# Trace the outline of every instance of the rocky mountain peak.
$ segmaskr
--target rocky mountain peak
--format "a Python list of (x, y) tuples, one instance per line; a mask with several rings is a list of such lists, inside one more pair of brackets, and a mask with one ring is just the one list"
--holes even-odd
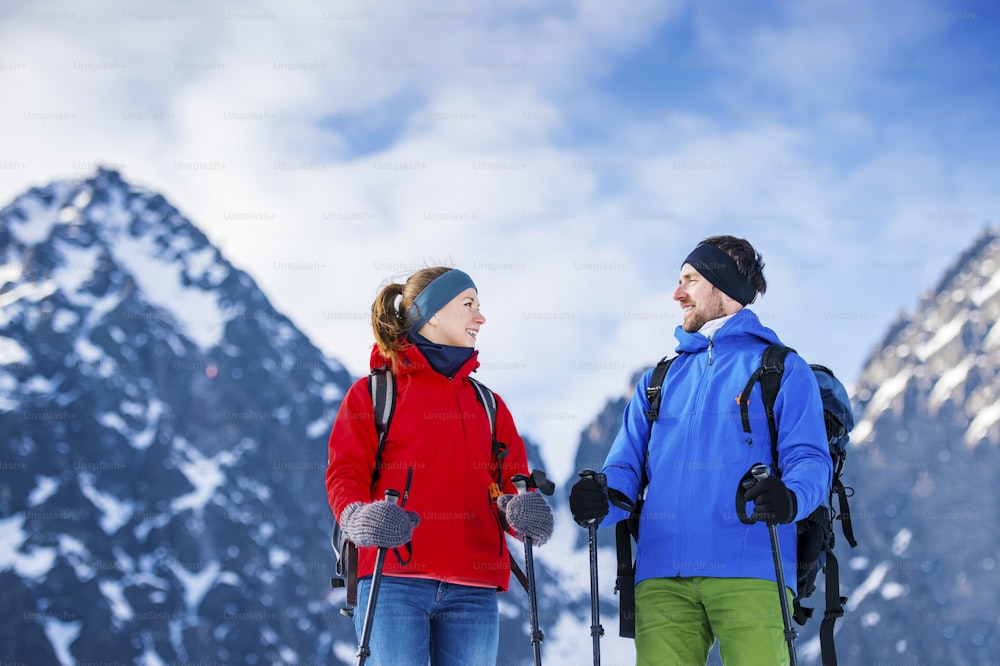
[(889, 409), (907, 416), (921, 415), (950, 422), (953, 426), (962, 428), (960, 441), (971, 448), (986, 442), (1000, 443), (1000, 414), (997, 375), (1000, 357), (1000, 239), (995, 230), (986, 230), (948, 270), (937, 286), (923, 295), (914, 313), (901, 319), (872, 354), (857, 384), (855, 398), (863, 417), (851, 439), (862, 445), (873, 437), (875, 422)]
[(0, 600), (25, 620), (6, 627), (0, 646), (0, 662), (69, 664), (78, 661), (160, 664), (192, 661), (232, 663), (325, 662), (334, 646), (353, 651), (350, 623), (332, 621), (326, 603), (332, 558), (327, 539), (332, 522), (322, 483), (329, 429), (350, 377), (338, 362), (328, 359), (271, 304), (247, 274), (231, 265), (189, 220), (159, 194), (130, 185), (116, 171), (100, 170), (90, 178), (33, 188), (0, 211), (0, 531)]

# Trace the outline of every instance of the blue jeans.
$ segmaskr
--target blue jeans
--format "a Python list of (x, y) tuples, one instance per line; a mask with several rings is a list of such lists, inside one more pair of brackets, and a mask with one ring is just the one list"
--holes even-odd
[[(382, 576), (369, 644), (371, 652), (367, 664), (378, 666), (494, 666), (497, 658), (499, 631), (497, 594), (496, 589), (466, 586), (426, 579)], [(358, 604), (354, 616), (355, 629), (360, 643), (371, 584), (371, 576), (360, 580), (358, 586)]]

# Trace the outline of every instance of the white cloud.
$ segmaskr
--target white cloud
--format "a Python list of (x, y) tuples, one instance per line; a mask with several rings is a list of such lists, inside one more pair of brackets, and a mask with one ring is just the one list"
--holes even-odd
[[(227, 9), (190, 2), (153, 9), (111, 0), (82, 8), (73, 3), (8, 3), (1, 22), (4, 148), (0, 200), (57, 177), (88, 177), (97, 161), (120, 167), (126, 179), (163, 193), (321, 347), (356, 373), (365, 373), (371, 339), (366, 315), (380, 283), (428, 264), (449, 263), (469, 270), (478, 282), (488, 321), (480, 338), (484, 378), (505, 396), (525, 431), (541, 440), (554, 479), (567, 479), (579, 432), (608, 397), (622, 392), (632, 372), (670, 350), (677, 309), (670, 299), (679, 262), (696, 242), (712, 232), (745, 235), (764, 253), (771, 289), (755, 307), (790, 345), (832, 366), (849, 382), (897, 309), (908, 306), (992, 216), (999, 202), (987, 170), (998, 163), (935, 132), (944, 117), (925, 110), (902, 117), (895, 106), (921, 98), (924, 81), (950, 72), (900, 70), (906, 63), (933, 62), (932, 37), (961, 26), (924, 7), (834, 3), (719, 8), (701, 3), (629, 3), (628, 10), (602, 2), (401, 5), (389, 2), (246, 4)], [(629, 84), (630, 98), (657, 102), (627, 104), (614, 93), (636, 53), (659, 57), (650, 77)], [(980, 107), (972, 92), (951, 102), (974, 122)], [(875, 271), (879, 260), (920, 262), (917, 271)], [(968, 210), (970, 216), (945, 222), (927, 215)]]

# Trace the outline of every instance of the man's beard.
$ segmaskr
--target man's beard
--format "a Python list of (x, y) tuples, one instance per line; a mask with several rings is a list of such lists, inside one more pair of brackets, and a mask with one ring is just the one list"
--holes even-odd
[(693, 309), (689, 317), (685, 318), (682, 328), (689, 333), (697, 332), (705, 323), (725, 316), (725, 312), (722, 299), (720, 292), (716, 289)]

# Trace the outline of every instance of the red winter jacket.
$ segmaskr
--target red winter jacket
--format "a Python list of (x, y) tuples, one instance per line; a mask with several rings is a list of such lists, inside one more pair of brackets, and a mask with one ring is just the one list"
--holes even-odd
[[(408, 470), (412, 469), (412, 479), (405, 508), (420, 515), (420, 523), (413, 532), (411, 561), (404, 567), (391, 552), (385, 559), (385, 575), (411, 575), (454, 583), (495, 587), (504, 592), (509, 585), (510, 571), (505, 535), (488, 488), (496, 478), (488, 416), (467, 376), (479, 366), (476, 351), (451, 380), (432, 369), (417, 347), (409, 344), (400, 350), (396, 374), (397, 384), (396, 403), (382, 457), (382, 468), (376, 487), (370, 489), (378, 440), (366, 377), (354, 382), (340, 406), (329, 441), (329, 460), (326, 481), (329, 503), (337, 518), (349, 503), (384, 499), (385, 489), (405, 490)], [(508, 454), (502, 463), (502, 492), (510, 494), (518, 492), (510, 481), (511, 475), (528, 473), (525, 448), (507, 408), (498, 395), (496, 437), (508, 446)], [(359, 548), (359, 578), (373, 573), (376, 548)], [(384, 367), (389, 361), (374, 348), (370, 367)]]

